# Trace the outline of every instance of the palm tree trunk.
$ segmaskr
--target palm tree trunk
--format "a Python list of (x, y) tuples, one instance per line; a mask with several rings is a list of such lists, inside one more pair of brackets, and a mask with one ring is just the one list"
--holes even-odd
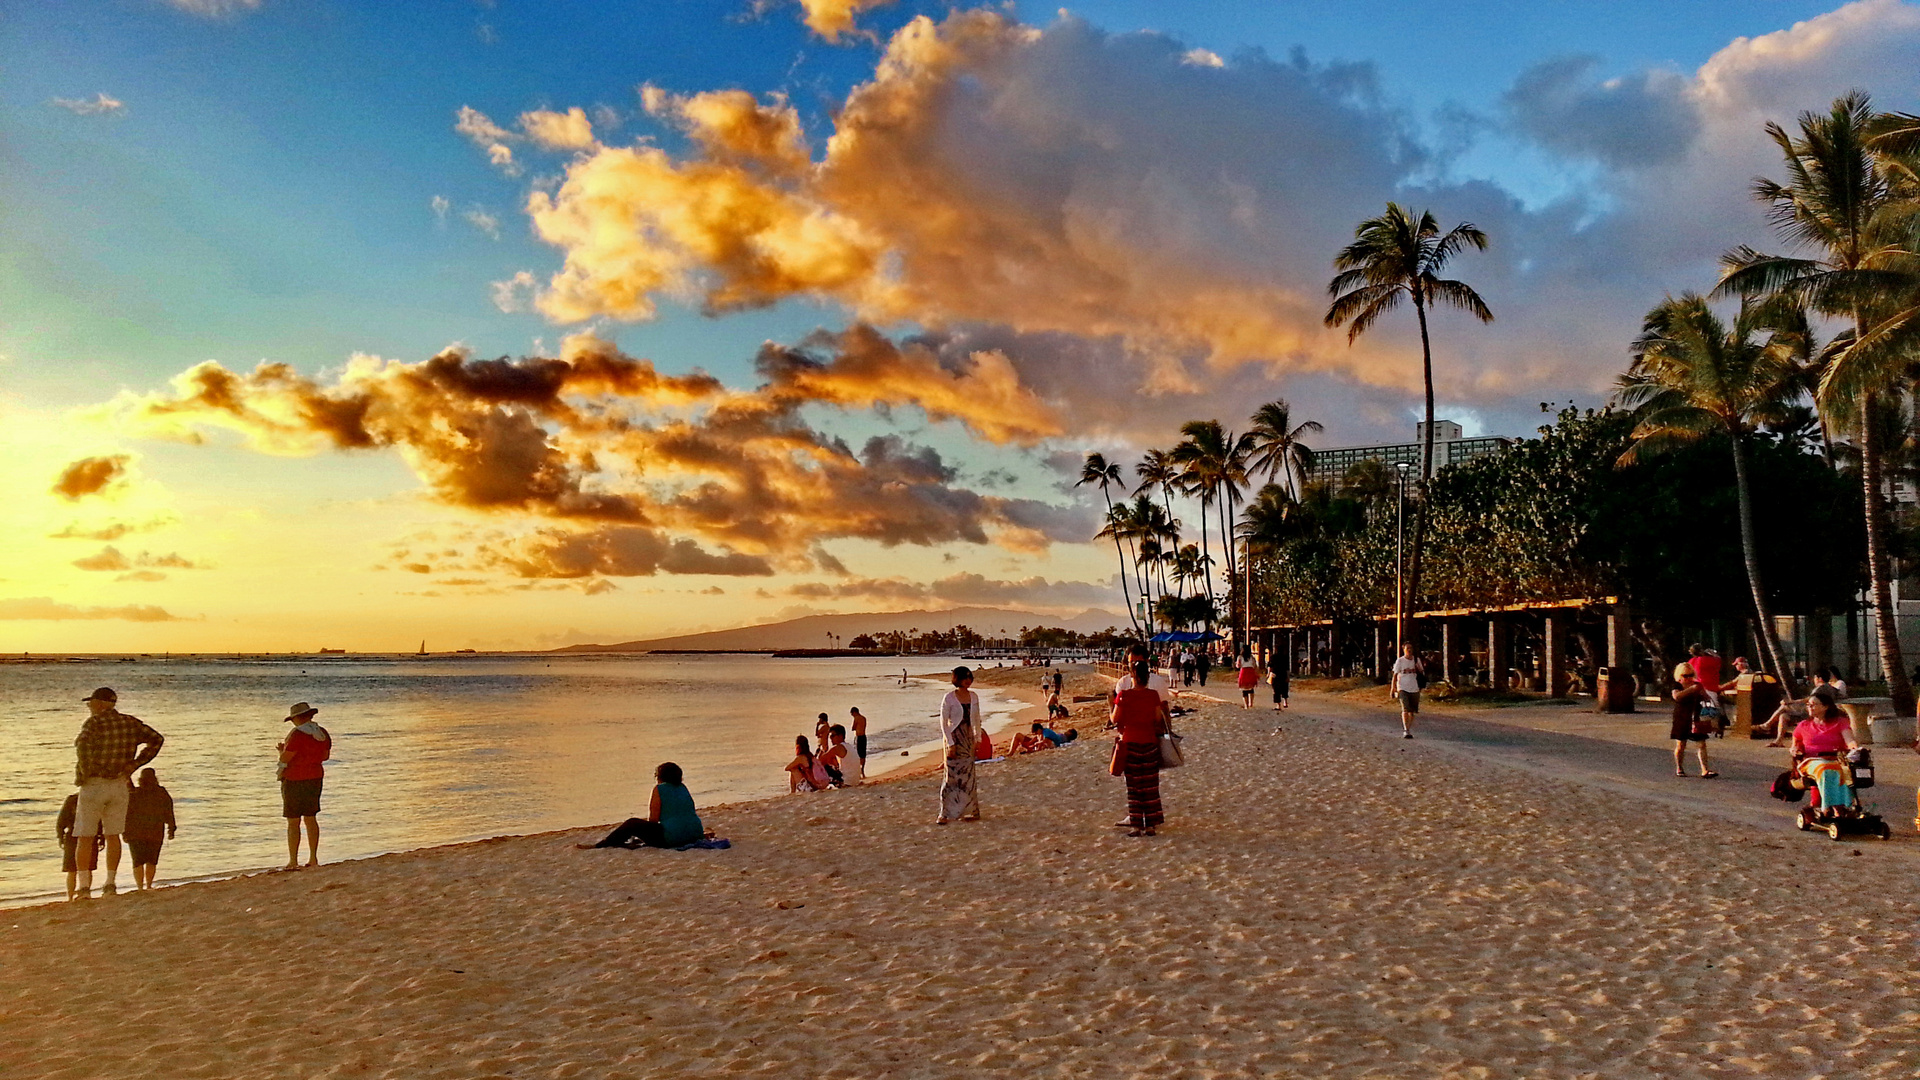
[(1861, 465), (1869, 566), (1879, 650), (1884, 675), (1896, 715), (1909, 716), (1915, 713), (1915, 694), (1905, 666), (1892, 594), (1891, 565), (1886, 509), (1881, 494), (1881, 449), (1874, 419), (1879, 395), (1870, 393), (1864, 395), (1861, 412)]
[(1417, 487), (1413, 535), (1404, 592), (1399, 601), (1399, 641), (1414, 641), (1410, 629), (1411, 615), (1419, 594), (1423, 567), (1424, 542), (1427, 524), (1428, 486), (1434, 470), (1435, 397), (1433, 383), (1430, 339), (1423, 297), (1416, 287), (1413, 294), (1422, 345), (1425, 416), (1420, 483)]
[[(1783, 655), (1776, 636), (1774, 624), (1767, 603), (1758, 556), (1743, 431), (1730, 428), (1729, 432), (1735, 469), (1739, 519), (1743, 553), (1762, 650), (1766, 653), (1765, 661), (1774, 672), (1784, 672)], [(1717, 692), (1718, 687), (1708, 688)]]
[(1202, 498), (1201, 517), (1203, 532), (1202, 554), (1203, 558), (1203, 582), (1209, 602), (1206, 624), (1209, 630), (1212, 626), (1213, 592), (1211, 574), (1210, 551), (1206, 499)]
[(1131, 625), (1137, 634), (1140, 630), (1137, 614), (1132, 603), (1127, 583), (1128, 570), (1124, 551), (1122, 547), (1118, 529), (1114, 527), (1112, 496), (1102, 484), (1102, 492), (1108, 507), (1108, 528), (1112, 531), (1117, 557), (1120, 563), (1120, 582)]

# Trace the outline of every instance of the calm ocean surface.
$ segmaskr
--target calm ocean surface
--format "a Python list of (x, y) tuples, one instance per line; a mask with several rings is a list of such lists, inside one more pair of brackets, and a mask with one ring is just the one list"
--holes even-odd
[[(117, 689), (122, 711), (141, 718), (167, 738), (153, 766), (175, 800), (180, 835), (163, 850), (156, 878), (167, 881), (283, 865), (286, 845), (274, 764), (290, 704), (311, 701), (334, 740), (321, 818), (323, 862), (503, 834), (529, 833), (617, 821), (645, 811), (654, 766), (665, 759), (680, 763), (699, 806), (785, 794), (793, 735), (812, 735), (817, 712), (845, 724), (850, 705), (869, 717), (869, 772), (896, 767), (938, 735), (935, 717), (945, 686), (917, 679), (901, 687), (902, 662), (915, 674), (944, 667), (946, 659), (782, 659), (740, 655), (642, 656), (299, 658), (239, 661), (188, 659), (0, 665), (0, 902), (58, 894), (64, 889), (53, 825), (62, 802), (73, 791), (74, 739), (88, 712), (80, 699), (102, 684)], [(985, 690), (996, 728), (1020, 705)], [(131, 864), (122, 864), (120, 886), (131, 889)]]

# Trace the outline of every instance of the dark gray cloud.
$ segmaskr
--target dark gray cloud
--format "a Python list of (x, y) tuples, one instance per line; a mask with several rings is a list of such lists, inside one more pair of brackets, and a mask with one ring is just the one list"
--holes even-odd
[(1702, 130), (1702, 120), (1687, 93), (1689, 80), (1675, 71), (1645, 70), (1609, 79), (1598, 78), (1599, 57), (1581, 55), (1546, 60), (1524, 71), (1503, 97), (1503, 104), (1516, 128), (1535, 141), (1563, 155), (1593, 158), (1609, 165), (1633, 167), (1668, 163), (1686, 156)]

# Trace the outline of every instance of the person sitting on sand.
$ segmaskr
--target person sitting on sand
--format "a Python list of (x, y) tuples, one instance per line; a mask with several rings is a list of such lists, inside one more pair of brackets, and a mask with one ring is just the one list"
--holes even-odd
[(655, 769), (656, 784), (650, 797), (648, 813), (645, 818), (629, 818), (596, 844), (577, 844), (583, 849), (642, 846), (660, 848), (678, 848), (700, 841), (706, 833), (690, 793), (684, 784), (682, 770), (675, 762), (663, 762)]
[(858, 785), (863, 779), (863, 761), (846, 742), (847, 733), (844, 726), (835, 724), (829, 728), (830, 743), (820, 756), (830, 773), (839, 772), (841, 787)]
[(803, 793), (827, 790), (830, 783), (825, 767), (812, 751), (806, 736), (796, 736), (795, 743), (796, 754), (786, 767), (790, 780), (790, 793)]

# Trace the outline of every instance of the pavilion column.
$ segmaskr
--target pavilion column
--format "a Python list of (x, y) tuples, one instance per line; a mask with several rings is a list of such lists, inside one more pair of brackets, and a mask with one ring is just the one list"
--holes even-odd
[(1377, 680), (1384, 681), (1391, 668), (1391, 640), (1386, 624), (1376, 620), (1373, 627), (1373, 650), (1368, 673)]
[(1341, 637), (1338, 624), (1330, 624), (1327, 631), (1328, 645), (1328, 674), (1331, 678), (1339, 673)]
[(1490, 685), (1493, 690), (1507, 689), (1509, 685), (1510, 651), (1509, 627), (1505, 615), (1497, 613), (1488, 616), (1488, 662)]
[(1607, 638), (1606, 649), (1606, 665), (1609, 670), (1609, 691), (1598, 703), (1598, 711), (1609, 713), (1631, 713), (1635, 711), (1632, 637), (1630, 611), (1625, 603), (1615, 603), (1605, 616)]
[(1549, 613), (1544, 616), (1543, 631), (1544, 690), (1551, 696), (1558, 698), (1566, 696), (1569, 688), (1567, 646), (1568, 642), (1568, 623), (1566, 614)]
[(1459, 667), (1458, 658), (1464, 644), (1458, 619), (1453, 617), (1441, 618), (1441, 677), (1452, 686), (1459, 687)]

